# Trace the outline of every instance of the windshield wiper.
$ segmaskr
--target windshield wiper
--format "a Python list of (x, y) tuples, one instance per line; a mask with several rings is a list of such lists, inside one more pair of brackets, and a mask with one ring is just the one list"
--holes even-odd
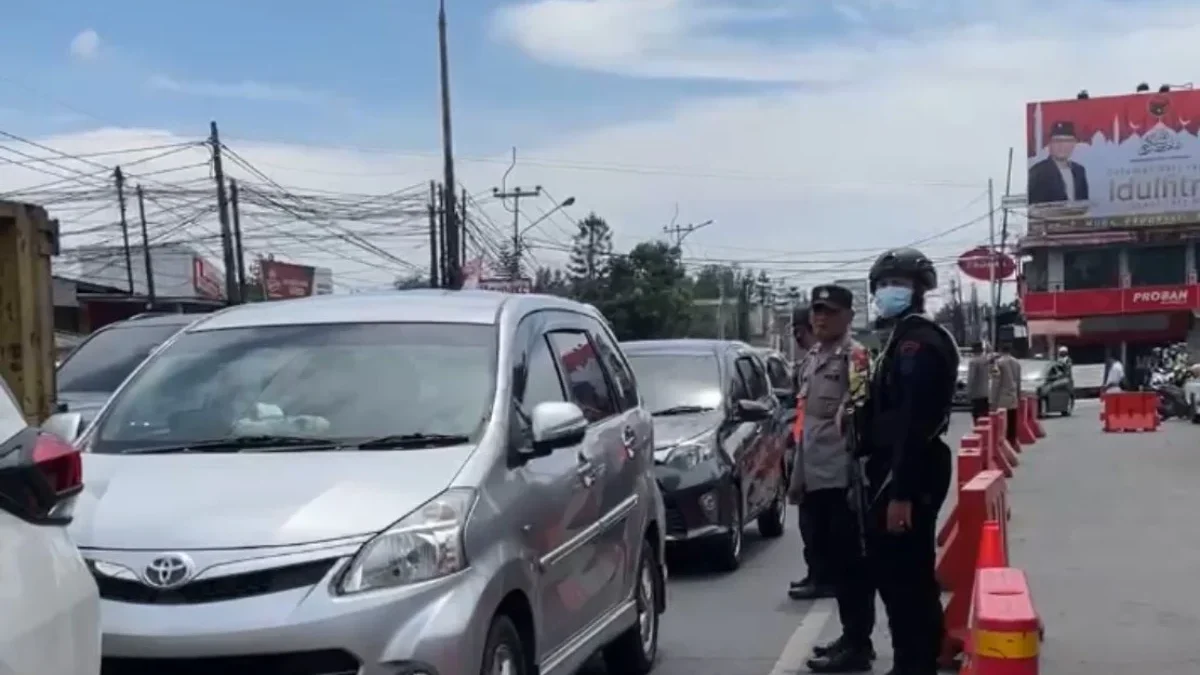
[(672, 416), (677, 415), (692, 414), (711, 411), (716, 409), (708, 406), (690, 405), (679, 405), (652, 412), (651, 416)]
[(249, 435), (197, 441), (186, 443), (132, 449), (122, 454), (160, 454), (198, 452), (238, 452), (249, 449), (276, 448), (315, 450), (316, 449), (333, 449), (342, 446), (344, 442), (313, 437), (278, 435)]
[(395, 434), (374, 438), (355, 444), (355, 448), (365, 450), (412, 449), (442, 447), (467, 443), (471, 439), (466, 435), (427, 433), (419, 433)]

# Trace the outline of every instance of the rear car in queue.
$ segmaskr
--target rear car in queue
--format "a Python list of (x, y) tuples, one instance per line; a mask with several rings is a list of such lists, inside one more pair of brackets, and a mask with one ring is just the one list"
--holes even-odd
[(78, 441), (89, 477), (71, 531), (99, 585), (103, 614), (103, 674), (473, 675), (480, 673), (567, 675), (600, 649), (613, 672), (645, 674), (655, 663), (665, 581), (662, 501), (653, 474), (651, 417), (641, 406), (629, 367), (599, 312), (585, 305), (546, 296), (417, 290), (238, 305), (203, 318), (156, 351), (119, 389)]
[(1038, 418), (1052, 414), (1071, 415), (1075, 406), (1076, 396), (1073, 380), (1066, 366), (1057, 361), (1041, 359), (1019, 359), (1022, 380), (1020, 384), (1022, 392), (1035, 398)]
[(756, 521), (761, 535), (770, 538), (782, 536), (787, 512), (785, 450), (787, 428), (781, 428), (776, 413), (780, 405), (771, 389), (763, 360), (750, 345), (732, 341), (686, 339), (626, 342), (622, 346), (633, 367), (644, 402), (654, 419), (656, 472), (666, 506), (668, 542), (676, 545), (696, 544), (711, 548), (711, 559), (719, 569), (734, 570), (741, 565), (745, 525)]

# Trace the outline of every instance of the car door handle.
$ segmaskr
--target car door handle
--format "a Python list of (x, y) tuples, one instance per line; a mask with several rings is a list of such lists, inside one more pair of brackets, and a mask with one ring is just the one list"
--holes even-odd
[(583, 487), (589, 488), (595, 483), (598, 472), (597, 467), (592, 461), (583, 456), (580, 456), (578, 465), (576, 467), (576, 475)]
[(632, 427), (625, 427), (622, 432), (622, 439), (625, 446), (629, 447), (635, 444), (637, 437), (636, 433)]

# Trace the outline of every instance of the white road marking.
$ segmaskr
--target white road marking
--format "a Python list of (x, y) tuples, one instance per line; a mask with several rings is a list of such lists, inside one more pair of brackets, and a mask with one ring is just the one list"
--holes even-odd
[(783, 651), (771, 670), (769, 675), (783, 675), (805, 669), (805, 661), (809, 659), (813, 648), (836, 613), (836, 605), (833, 599), (822, 599), (814, 602), (786, 644)]

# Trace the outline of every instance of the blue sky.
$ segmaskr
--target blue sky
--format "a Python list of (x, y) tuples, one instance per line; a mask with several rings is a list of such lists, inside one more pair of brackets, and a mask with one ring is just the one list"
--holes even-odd
[[(104, 124), (168, 129), (180, 133), (202, 134), (209, 119), (217, 119), (226, 135), (261, 139), (409, 148), (434, 148), (438, 142), (435, 0), (355, 0), (343, 3), (296, 0), (287, 3), (228, 0), (165, 3), (140, 0), (85, 1), (63, 0), (53, 3), (21, 3), (6, 9), (6, 24), (19, 27), (0, 46), (0, 77), (30, 88), (29, 95), (9, 98), (5, 107), (25, 116), (25, 133), (50, 133)], [(506, 3), (496, 0), (450, 0), (453, 88), (459, 146), (467, 151), (492, 152), (510, 145), (533, 143), (576, 130), (645, 117), (695, 97), (769, 90), (771, 85), (661, 78), (647, 80), (538, 63), (492, 31), (492, 13)], [(165, 82), (228, 86), (249, 82), (292, 91), (295, 100), (249, 100), (244, 97), (190, 94), (151, 85)], [(731, 35), (753, 30), (764, 43), (782, 36), (788, 22), (731, 24)], [(78, 59), (69, 49), (72, 39), (86, 28), (96, 32), (100, 43), (92, 59)]]

